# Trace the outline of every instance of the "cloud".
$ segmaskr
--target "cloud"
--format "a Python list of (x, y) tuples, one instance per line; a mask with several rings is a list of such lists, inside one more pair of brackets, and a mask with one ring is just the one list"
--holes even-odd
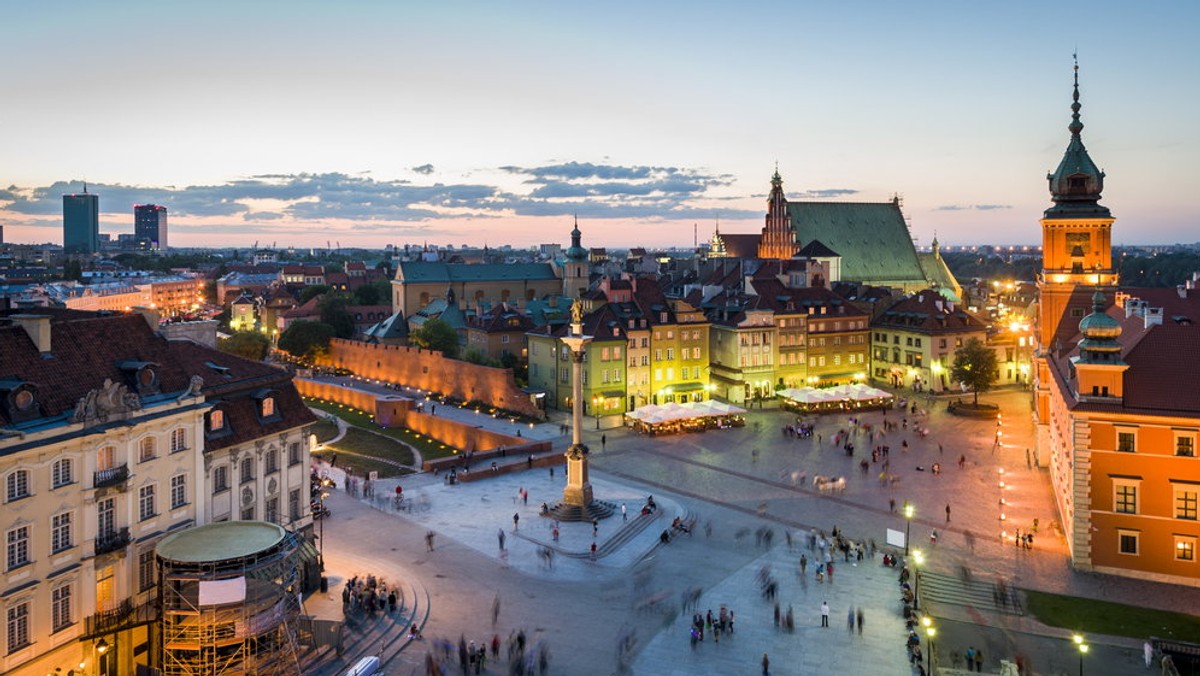
[(245, 212), (242, 216), (243, 220), (248, 221), (267, 221), (280, 219), (284, 217), (284, 215), (277, 212), (263, 211), (256, 211), (254, 212)]
[(796, 197), (815, 199), (827, 199), (857, 194), (861, 191), (856, 189), (834, 188), (828, 189), (819, 189), (804, 191)]
[(412, 167), (411, 170), (416, 173), (424, 175), (428, 175), (434, 173), (434, 165), (430, 163), (427, 163), (422, 165)]
[(985, 211), (996, 210), (1004, 210), (1014, 208), (1010, 205), (988, 204), (983, 204), (979, 205), (944, 205), (935, 207), (935, 211), (952, 211), (975, 210)]
[[(328, 173), (264, 174), (236, 178), (222, 183), (181, 186), (138, 186), (115, 183), (89, 183), (87, 190), (100, 196), (101, 210), (110, 220), (117, 215), (131, 215), (134, 203), (154, 203), (166, 206), (173, 217), (195, 218), (234, 217), (244, 223), (272, 223), (275, 228), (287, 221), (339, 220), (397, 223), (455, 218), (496, 218), (514, 215), (537, 216), (562, 216), (574, 214), (595, 218), (666, 219), (711, 219), (718, 211), (711, 204), (739, 198), (726, 194), (713, 195), (713, 189), (732, 186), (733, 176), (696, 169), (665, 166), (631, 166), (568, 162), (531, 167), (505, 166), (497, 170), (526, 177), (516, 189), (506, 190), (485, 181), (419, 185), (404, 179), (379, 180), (363, 174)], [(5, 211), (31, 216), (61, 216), (61, 195), (82, 190), (81, 181), (58, 181), (46, 186), (0, 189)], [(719, 209), (722, 218), (760, 218), (761, 210), (744, 211)], [(432, 163), (411, 168), (418, 173), (433, 172)]]

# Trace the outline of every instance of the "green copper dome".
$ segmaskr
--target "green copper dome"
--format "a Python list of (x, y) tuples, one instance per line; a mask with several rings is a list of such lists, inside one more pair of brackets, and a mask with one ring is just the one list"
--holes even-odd
[(577, 220), (571, 234), (572, 245), (565, 252), (566, 260), (576, 262), (586, 262), (589, 256), (588, 251), (581, 246), (581, 231), (579, 230)]
[(1068, 127), (1072, 137), (1057, 169), (1047, 176), (1050, 192), (1055, 205), (1045, 212), (1046, 218), (1111, 217), (1109, 210), (1098, 203), (1103, 189), (1105, 175), (1090, 157), (1082, 141), (1081, 134), (1084, 127), (1079, 114), (1081, 107), (1079, 100), (1078, 67), (1076, 63), (1072, 110), (1072, 120)]

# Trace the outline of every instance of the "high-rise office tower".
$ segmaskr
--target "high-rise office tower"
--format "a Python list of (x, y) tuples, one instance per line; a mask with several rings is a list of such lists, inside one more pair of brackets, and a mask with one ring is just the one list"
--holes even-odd
[(135, 237), (145, 246), (153, 250), (164, 250), (168, 248), (167, 207), (152, 204), (134, 205), (135, 225)]
[(98, 195), (87, 192), (86, 183), (82, 194), (63, 194), (63, 203), (64, 249), (66, 253), (91, 254), (99, 251), (99, 218)]

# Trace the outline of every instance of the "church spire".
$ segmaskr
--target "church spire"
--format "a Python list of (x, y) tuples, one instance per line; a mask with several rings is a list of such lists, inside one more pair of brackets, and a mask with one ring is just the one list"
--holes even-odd
[(783, 182), (776, 163), (775, 171), (771, 179), (771, 189), (768, 199), (768, 211), (758, 248), (758, 257), (766, 259), (790, 259), (798, 250), (795, 233), (792, 227), (785, 195), (782, 186)]

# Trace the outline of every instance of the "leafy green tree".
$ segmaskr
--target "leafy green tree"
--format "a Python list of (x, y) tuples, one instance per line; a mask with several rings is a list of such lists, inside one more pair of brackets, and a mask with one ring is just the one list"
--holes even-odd
[(972, 338), (962, 347), (956, 351), (953, 365), (951, 369), (951, 377), (956, 381), (962, 382), (974, 392), (974, 405), (978, 406), (978, 393), (990, 390), (998, 378), (998, 364), (995, 351), (987, 346), (977, 338)]
[(374, 282), (360, 286), (353, 291), (353, 302), (357, 305), (380, 305), (390, 303), (391, 285), (387, 280), (379, 280)]
[(332, 287), (325, 285), (312, 285), (303, 288), (300, 293), (299, 299), (299, 303), (303, 304), (315, 297), (320, 295), (327, 294), (332, 291)]
[(217, 348), (222, 351), (256, 361), (262, 360), (266, 355), (270, 345), (270, 338), (256, 331), (240, 331), (228, 338), (219, 340)]
[(312, 360), (327, 352), (330, 340), (335, 336), (334, 328), (321, 322), (301, 320), (293, 323), (280, 335), (278, 345), (280, 349), (298, 358)]
[(411, 333), (409, 339), (412, 344), (422, 348), (439, 351), (449, 358), (455, 358), (459, 352), (458, 335), (454, 328), (444, 321), (435, 318), (428, 321), (421, 327)]
[(332, 294), (327, 294), (321, 298), (318, 304), (321, 322), (331, 326), (334, 330), (336, 337), (347, 339), (353, 338), (355, 333), (355, 326), (353, 318), (346, 308), (348, 303), (345, 297)]
[(472, 348), (462, 356), (462, 360), (467, 362), (490, 367), (501, 367), (500, 361), (493, 359), (477, 349)]

